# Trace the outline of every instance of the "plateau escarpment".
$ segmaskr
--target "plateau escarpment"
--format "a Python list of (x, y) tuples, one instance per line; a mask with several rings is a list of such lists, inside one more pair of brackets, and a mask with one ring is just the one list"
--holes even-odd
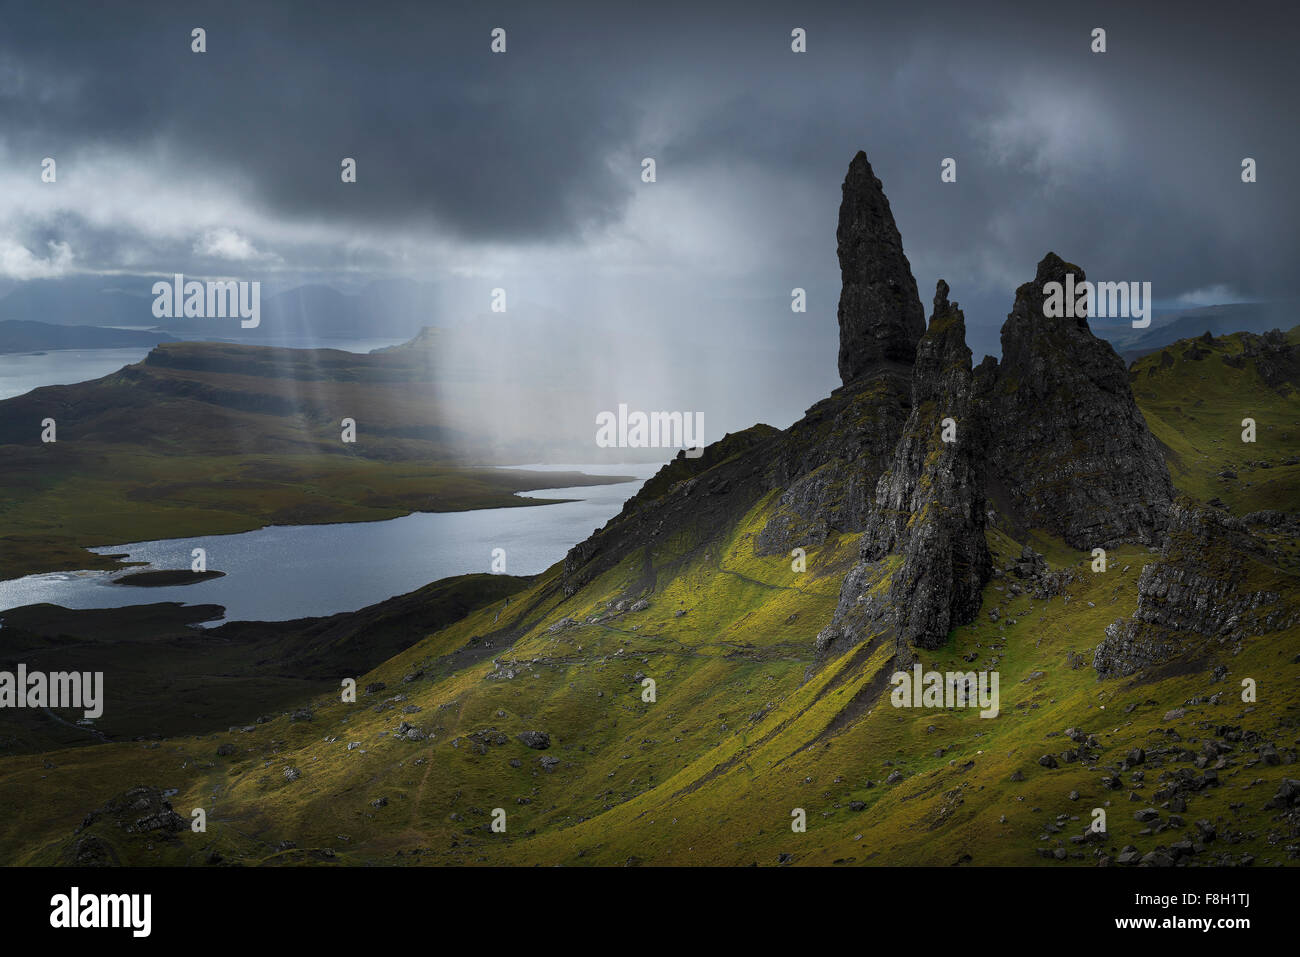
[(0, 463), (5, 475), (4, 523), (0, 531), (0, 580), (46, 571), (114, 568), (117, 560), (85, 550), (97, 545), (245, 531), (263, 526), (381, 520), (415, 512), (528, 506), (518, 490), (610, 482), (617, 478), (523, 472), (478, 466), (498, 459), (498, 443), (464, 428), (469, 399), (431, 379), (428, 350), (414, 346), (368, 356), (330, 349), (297, 349), (210, 342), (175, 342), (158, 345), (143, 359), (95, 381), (41, 387), (0, 402)]

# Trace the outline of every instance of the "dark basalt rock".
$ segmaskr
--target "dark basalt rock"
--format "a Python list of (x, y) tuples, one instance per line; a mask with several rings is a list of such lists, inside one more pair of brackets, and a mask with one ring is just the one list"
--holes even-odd
[(911, 364), (917, 344), (925, 330), (924, 314), (914, 279), (889, 204), (864, 152), (859, 151), (852, 161), (843, 185), (837, 233), (838, 255), (843, 282), (838, 311), (840, 338), (838, 365), (841, 378), (846, 385), (876, 369), (881, 362)]
[(915, 283), (888, 201), (863, 151), (851, 162), (844, 184), (836, 239), (843, 281), (838, 314), (840, 331), (839, 370), (845, 386), (811, 408), (787, 433), (777, 450), (769, 476), (770, 487), (784, 489), (777, 512), (756, 538), (757, 554), (764, 555), (822, 544), (830, 533), (862, 531), (871, 511), (876, 484), (893, 451), (910, 408), (912, 368), (925, 322)]
[[(888, 467), (878, 480), (862, 541), (858, 565), (846, 576), (833, 622), (816, 640), (819, 653), (834, 653), (854, 645), (882, 627), (891, 627), (900, 646), (939, 647), (953, 626), (971, 621), (979, 611), (982, 589), (991, 572), (991, 561), (985, 540), (984, 440), (972, 397), (971, 354), (965, 342), (964, 316), (956, 303), (948, 302), (948, 285), (940, 279), (934, 300), (935, 312), (918, 347), (912, 387), (912, 408)], [(956, 441), (943, 442), (944, 419), (955, 420)]]
[(991, 471), (990, 495), (1000, 512), (1007, 513), (1019, 531), (1039, 527), (1061, 535), (1073, 548), (1088, 549), (1126, 542), (1159, 543), (1174, 493), (1162, 452), (1135, 403), (1124, 364), (1109, 343), (1091, 334), (1086, 318), (1051, 318), (1044, 315), (1044, 285), (1073, 273), (1076, 286), (1086, 279), (1082, 269), (1049, 252), (1038, 265), (1036, 279), (1018, 288), (1014, 306), (1001, 332), (1002, 362), (986, 357), (975, 374), (976, 390), (989, 431)]
[(1259, 335), (1244, 332), (1238, 334), (1242, 344), (1242, 351), (1236, 355), (1224, 357), (1223, 362), (1231, 367), (1242, 368), (1252, 361), (1261, 379), (1271, 388), (1282, 390), (1288, 388), (1300, 378), (1300, 344), (1291, 344), (1280, 330), (1274, 329)]
[(1265, 548), (1252, 537), (1245, 522), (1214, 510), (1179, 504), (1172, 509), (1169, 533), (1158, 562), (1145, 566), (1140, 577), (1138, 603), (1132, 619), (1119, 619), (1106, 628), (1106, 638), (1095, 649), (1093, 665), (1101, 678), (1122, 677), (1181, 658), (1218, 652), (1226, 656), (1243, 637), (1282, 630), (1300, 621), (1300, 611), (1281, 598), (1288, 585), (1282, 573), (1276, 571)]
[[(890, 569), (886, 563), (858, 561), (848, 572), (842, 584), (837, 605), (830, 624), (817, 635), (814, 644), (815, 656), (820, 660), (836, 657), (882, 631), (889, 629), (893, 623), (887, 595)], [(904, 668), (910, 665), (910, 657), (898, 658), (897, 667)]]
[[(188, 830), (188, 822), (177, 813), (159, 788), (139, 785), (111, 798), (100, 807), (87, 813), (71, 839), (62, 849), (61, 856), (65, 863), (75, 866), (114, 866), (119, 864), (119, 849), (155, 841), (175, 842), (177, 834)], [(93, 828), (101, 833), (85, 833)]]
[(544, 732), (533, 730), (528, 730), (517, 734), (518, 740), (526, 746), (533, 749), (542, 750), (549, 748), (551, 742), (549, 735)]
[(84, 830), (102, 819), (129, 833), (174, 832), (187, 830), (187, 822), (177, 814), (158, 788), (140, 785), (110, 799), (102, 807), (87, 814), (78, 830)]
[[(963, 316), (941, 281), (928, 329), (887, 199), (864, 154), (856, 155), (845, 180), (837, 235), (842, 276), (839, 365), (844, 384), (783, 433), (761, 425), (708, 446), (699, 460), (680, 456), (646, 484), (615, 519), (568, 552), (559, 586), (567, 596), (630, 555), (641, 555), (641, 573), (627, 583), (623, 597), (629, 601), (655, 592), (657, 577), (697, 557), (707, 557), (741, 517), (775, 491), (777, 507), (752, 542), (758, 555), (787, 555), (792, 548), (817, 546), (838, 533), (864, 532), (857, 562), (847, 569), (832, 622), (816, 639), (821, 658), (880, 634), (890, 634), (903, 660), (913, 646), (932, 649), (943, 643), (952, 628), (973, 619), (992, 568), (984, 536), (990, 508), (1005, 532), (1047, 529), (1079, 548), (1161, 540), (1173, 492), (1163, 457), (1133, 399), (1126, 368), (1109, 344), (1093, 336), (1085, 318), (1055, 319), (1043, 315), (1044, 283), (1084, 272), (1050, 253), (1040, 264), (1034, 281), (1021, 286), (1002, 333), (1004, 361), (988, 358), (972, 372)], [(1031, 562), (1022, 577), (1034, 595), (1048, 598), (1066, 584)], [(656, 564), (657, 544), (671, 537), (677, 542), (667, 566)], [(942, 422), (956, 420), (957, 442), (942, 442)]]
[(837, 390), (831, 397), (814, 405), (774, 446), (767, 476), (767, 488), (784, 489), (774, 515), (756, 537), (755, 546), (758, 555), (785, 554), (792, 548), (821, 545), (832, 532), (859, 532), (866, 526), (876, 482), (891, 455), (908, 412), (909, 376), (901, 370), (882, 367), (872, 376)]
[(87, 835), (77, 839), (64, 849), (63, 860), (67, 865), (77, 867), (97, 867), (120, 866), (120, 861), (116, 851), (110, 843), (103, 839), (93, 835)]

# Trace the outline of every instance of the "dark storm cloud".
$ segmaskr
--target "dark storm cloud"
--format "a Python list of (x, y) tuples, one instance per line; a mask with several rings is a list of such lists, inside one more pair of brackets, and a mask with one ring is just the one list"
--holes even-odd
[[(1157, 297), (1167, 302), (1209, 287), (1226, 286), (1247, 297), (1291, 296), (1291, 265), (1300, 253), (1300, 191), (1287, 166), (1297, 147), (1297, 124), (1281, 121), (1280, 98), (1296, 87), (1289, 62), (1298, 16), (1282, 3), (1241, 10), (1167, 6), (1017, 9), (965, 3), (932, 18), (921, 7), (896, 8), (891, 16), (790, 12), (780, 20), (809, 28), (809, 60), (756, 54), (754, 43), (735, 44), (730, 54), (742, 63), (718, 75), (732, 91), (672, 145), (681, 162), (746, 162), (764, 165), (785, 181), (827, 184), (811, 222), (829, 236), (845, 161), (859, 146), (866, 149), (885, 185), (924, 294), (942, 274), (966, 303), (973, 336), (990, 351), (1016, 284), (1032, 277), (1035, 262), (1050, 248), (1078, 261), (1096, 278), (1151, 280)], [(1249, 155), (1270, 173), (1252, 186), (1240, 182), (1240, 164)], [(670, 79), (682, 87), (705, 80), (707, 68), (695, 62)], [(958, 160), (958, 183), (941, 184), (938, 165), (945, 156)], [(1092, 54), (1088, 41), (1094, 25), (1107, 29), (1108, 53)]]
[[(400, 236), (427, 230), (472, 252), (479, 247), (568, 250), (555, 264), (578, 282), (597, 265), (602, 237), (644, 243), (647, 263), (685, 256), (660, 272), (665, 317), (707, 338), (706, 313), (680, 308), (704, 291), (765, 305), (751, 321), (774, 352), (811, 341), (833, 356), (838, 285), (834, 233), (840, 183), (853, 152), (865, 148), (891, 200), (924, 301), (941, 275), (965, 307), (975, 356), (992, 350), (1015, 289), (1049, 248), (1083, 265), (1093, 278), (1152, 281), (1157, 299), (1170, 302), (1216, 286), (1243, 297), (1289, 296), (1297, 240), (1296, 124), (1289, 119), (1296, 17), (1289, 5), (952, 3), (931, 4), (486, 4), (378, 3), (360, 4), (5, 5), (0, 46), (0, 140), (11, 161), (58, 154), (67, 169), (108, 149), (133, 156), (154, 182), (174, 188), (228, 186), (265, 221), (320, 225), (325, 244), (268, 239), (230, 213), (239, 236), (295, 270), (384, 269), (382, 245), (358, 256), (339, 251), (353, 228)], [(81, 268), (113, 269), (112, 224), (99, 223), (71, 245)], [(643, 155), (660, 163), (656, 199), (674, 198), (652, 240), (639, 175)], [(796, 284), (809, 288), (811, 313), (802, 324), (771, 312)], [(30, 221), (8, 226), (31, 251), (58, 238), (58, 223)], [(136, 235), (133, 248), (190, 257), (196, 241)], [(343, 188), (337, 173), (342, 156), (357, 157), (361, 182)], [(509, 53), (489, 54), (489, 30), (507, 28)], [(189, 30), (207, 28), (208, 54), (189, 53)], [(808, 30), (808, 54), (789, 52), (793, 26)], [(1259, 183), (1239, 182), (1245, 155), (1259, 161)], [(1109, 52), (1089, 53), (1089, 33), (1106, 28)], [(943, 157), (958, 160), (957, 184), (938, 180)], [(695, 245), (716, 235), (722, 247), (704, 256)], [(626, 255), (605, 278), (617, 286)]]
[[(1047, 96), (1083, 89), (1115, 125), (1107, 129), (1093, 115), (1076, 117), (1084, 133), (1125, 138), (1115, 174), (1057, 187), (1071, 215), (1052, 229), (1116, 237), (1115, 216), (1222, 215), (1232, 210), (1189, 201), (1192, 189), (1206, 195), (1240, 190), (1233, 171), (1244, 152), (1259, 153), (1277, 184), (1296, 131), (1269, 115), (1290, 80), (1288, 31), (1272, 20), (1286, 8), (1266, 5), (1199, 18), (1184, 7), (1063, 11), (966, 4), (905, 6), (885, 15), (867, 8), (733, 6), (712, 11), (670, 5), (540, 5), (336, 4), (54, 5), (11, 7), (3, 50), (25, 79), (2, 100), (6, 129), (48, 151), (163, 139), (185, 159), (172, 175), (232, 169), (247, 177), (259, 201), (290, 215), (404, 223), (426, 217), (469, 238), (521, 239), (565, 235), (618, 218), (636, 179), (609, 168), (608, 157), (664, 146), (663, 160), (689, 162), (706, 154), (765, 165), (788, 177), (825, 184), (828, 196), (855, 148), (865, 147), (883, 172), (901, 219), (913, 218), (939, 250), (977, 242), (990, 213), (1035, 197), (1041, 170), (988, 167), (974, 125), (1017, 103), (1000, 101), (1008, 89), (1042, 89)], [(674, 143), (634, 143), (638, 118), (669, 93), (689, 117), (695, 97), (721, 99)], [(338, 159), (357, 156), (365, 189), (339, 190)], [(959, 159), (959, 187), (938, 189), (937, 160), (951, 154)], [(810, 53), (801, 59), (788, 52), (788, 30), (794, 23), (810, 30)], [(1102, 57), (1087, 53), (1087, 31), (1104, 21), (1112, 49)], [(497, 24), (510, 30), (508, 55), (487, 55), (488, 30)], [(196, 24), (208, 29), (209, 54), (190, 54), (187, 33)], [(1218, 258), (1202, 248), (1191, 266), (1200, 271)], [(1048, 213), (1035, 202), (1017, 216)], [(1175, 222), (1171, 236), (1184, 236), (1187, 222)]]
[[(563, 65), (527, 46), (521, 35), (507, 56), (486, 55), (492, 18), (457, 14), (454, 26), (425, 5), (301, 4), (291, 9), (270, 4), (210, 4), (189, 8), (84, 6), (76, 16), (54, 3), (9, 19), (4, 55), (22, 79), (2, 100), (6, 127), (42, 155), (55, 152), (73, 161), (86, 149), (142, 146), (157, 139), (178, 152), (180, 163), (157, 174), (182, 179), (231, 171), (248, 180), (258, 202), (289, 215), (400, 224), (427, 219), (462, 237), (524, 239), (568, 233), (616, 217), (629, 183), (618, 184), (603, 165), (610, 145), (626, 137), (632, 115), (610, 89), (596, 83), (565, 87)], [(339, 163), (344, 156), (356, 157), (361, 176), (358, 190), (340, 190)], [(195, 25), (207, 30), (208, 53), (193, 55), (188, 34)], [(520, 16), (519, 33), (536, 14)]]

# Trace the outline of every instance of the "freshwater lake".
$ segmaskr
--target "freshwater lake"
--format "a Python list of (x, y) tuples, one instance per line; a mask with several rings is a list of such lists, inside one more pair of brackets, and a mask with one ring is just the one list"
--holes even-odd
[[(286, 620), (355, 610), (450, 576), (491, 570), (493, 549), (505, 548), (507, 574), (536, 575), (564, 557), (568, 549), (605, 524), (660, 466), (656, 465), (576, 465), (511, 466), (534, 471), (577, 471), (592, 475), (635, 476), (634, 481), (606, 485), (538, 490), (522, 493), (528, 498), (577, 500), (536, 506), (443, 513), (418, 513), (380, 522), (267, 527), (244, 533), (131, 543), (94, 548), (96, 554), (128, 554), (126, 561), (149, 563), (124, 570), (45, 573), (0, 582), (0, 610), (44, 601), (71, 608), (102, 608), (159, 602), (223, 605), (227, 620)], [(195, 547), (205, 548), (207, 569), (225, 572), (225, 576), (183, 586), (143, 587), (112, 584), (112, 579), (131, 572), (159, 569), (189, 569)]]

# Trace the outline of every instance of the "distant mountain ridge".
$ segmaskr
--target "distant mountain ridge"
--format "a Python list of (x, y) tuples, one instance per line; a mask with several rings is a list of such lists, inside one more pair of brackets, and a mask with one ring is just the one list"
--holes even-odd
[(1098, 323), (1094, 333), (1111, 343), (1127, 364), (1141, 357), (1180, 340), (1198, 337), (1208, 332), (1215, 337), (1241, 332), (1262, 333), (1275, 329), (1285, 330), (1295, 325), (1300, 312), (1300, 306), (1291, 301), (1270, 301), (1220, 304), (1172, 312), (1157, 313), (1149, 329), (1141, 330)]
[(118, 329), (83, 325), (56, 325), (44, 322), (21, 320), (0, 320), (0, 354), (26, 353), (41, 350), (87, 349), (118, 348), (136, 346), (153, 346), (161, 343), (177, 341), (176, 337), (162, 332)]
[(155, 326), (160, 330), (185, 336), (199, 335), (242, 340), (294, 336), (306, 338), (395, 338), (415, 335), (423, 327), (442, 323), (434, 305), (437, 284), (405, 279), (375, 280), (353, 293), (313, 282), (263, 296), (260, 326), (243, 330), (238, 318), (188, 318), (158, 319), (152, 314), (154, 281), (171, 281), (171, 276), (141, 276), (125, 277), (78, 277), (56, 280), (36, 280), (23, 283), (0, 300), (0, 320), (34, 321), (52, 325)]

